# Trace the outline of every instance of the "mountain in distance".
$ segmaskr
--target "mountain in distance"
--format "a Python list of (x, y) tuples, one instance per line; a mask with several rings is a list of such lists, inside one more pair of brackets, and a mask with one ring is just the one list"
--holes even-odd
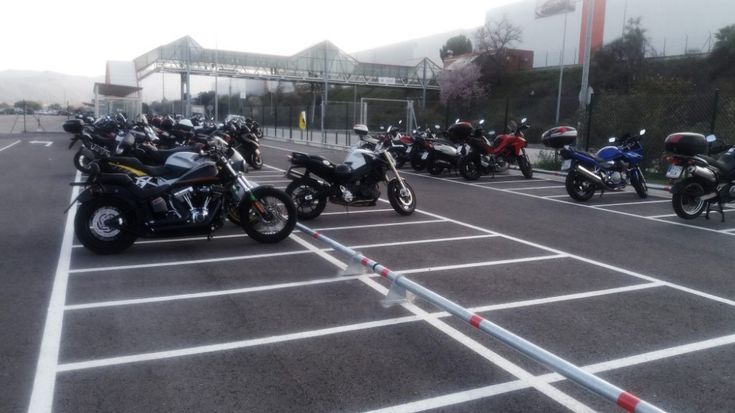
[(104, 82), (104, 75), (93, 77), (70, 75), (47, 71), (15, 70), (0, 71), (0, 102), (11, 104), (24, 99), (41, 102), (43, 104), (57, 103), (63, 105), (68, 101), (70, 105), (79, 105), (84, 102), (91, 102), (93, 98), (93, 87), (95, 82)]

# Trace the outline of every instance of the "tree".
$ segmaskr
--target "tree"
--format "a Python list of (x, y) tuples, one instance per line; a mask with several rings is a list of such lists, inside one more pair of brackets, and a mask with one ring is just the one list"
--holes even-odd
[(48, 110), (54, 111), (58, 111), (62, 110), (62, 106), (61, 105), (57, 103), (53, 103), (48, 106)]
[(714, 77), (724, 74), (731, 75), (735, 74), (735, 50), (735, 25), (730, 25), (720, 29), (716, 35), (716, 42), (709, 57), (709, 61), (712, 68), (712, 73)]
[(631, 18), (626, 25), (622, 36), (603, 47), (592, 56), (592, 66), (591, 73), (595, 84), (602, 89), (613, 89), (618, 91), (627, 92), (644, 76), (645, 62), (645, 55), (650, 46), (645, 34), (646, 30), (641, 27), (640, 18)]
[(474, 34), (477, 50), (481, 52), (493, 52), (497, 54), (505, 54), (506, 50), (510, 49), (522, 40), (522, 28), (511, 23), (504, 15), (502, 19), (495, 21), (487, 20), (485, 24), (477, 29)]
[(446, 59), (450, 52), (455, 56), (471, 52), (473, 50), (472, 43), (469, 38), (461, 34), (459, 35), (448, 39), (444, 46), (441, 47), (440, 52), (440, 56), (442, 60)]
[(14, 103), (14, 107), (23, 109), (24, 107), (28, 110), (33, 112), (41, 110), (42, 106), (39, 102), (33, 101), (18, 101)]
[(438, 81), (440, 88), (440, 98), (443, 104), (456, 103), (469, 108), (474, 100), (484, 96), (487, 92), (485, 88), (480, 81), (481, 75), (481, 71), (479, 66), (473, 63), (469, 63), (456, 69), (443, 71), (439, 76)]

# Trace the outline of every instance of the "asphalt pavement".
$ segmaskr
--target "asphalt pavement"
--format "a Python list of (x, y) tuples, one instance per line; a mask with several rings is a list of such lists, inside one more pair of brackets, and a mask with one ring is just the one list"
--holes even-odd
[[(38, 411), (454, 411), (615, 411), (619, 409), (420, 299), (387, 308), (380, 303), (390, 285), (375, 274), (335, 275), (350, 259), (298, 231), (280, 244), (258, 244), (229, 222), (210, 242), (200, 237), (139, 242), (118, 256), (96, 256), (77, 244), (62, 212), (72, 194), (67, 182), (75, 176), (64, 134), (38, 136), (0, 136), (0, 167), (5, 175), (2, 219), (3, 280), (1, 328), (8, 333), (2, 341), (2, 411), (27, 411), (30, 401)], [(537, 174), (529, 181), (513, 172), (468, 182), (454, 173), (437, 176), (403, 170), (418, 196), (418, 210), (409, 217), (398, 216), (385, 201), (364, 209), (329, 205), (324, 215), (304, 223), (513, 332), (668, 411), (735, 411), (732, 389), (735, 346), (735, 283), (730, 280), (735, 230), (735, 214), (685, 222), (674, 216), (666, 193), (657, 192), (642, 200), (633, 192), (606, 194), (581, 205), (567, 198), (558, 177)], [(265, 167), (248, 175), (253, 181), (284, 188), (288, 182), (283, 175), (291, 150), (322, 154), (338, 162), (345, 152), (265, 140)]]

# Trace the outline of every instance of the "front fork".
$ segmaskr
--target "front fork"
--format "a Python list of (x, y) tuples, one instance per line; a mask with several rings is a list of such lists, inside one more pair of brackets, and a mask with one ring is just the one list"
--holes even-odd
[(249, 200), (251, 201), (262, 218), (266, 219), (270, 219), (270, 215), (263, 205), (255, 196), (253, 192), (257, 185), (254, 185), (247, 181), (242, 174), (237, 172), (231, 165), (229, 162), (224, 162), (225, 166), (232, 175), (236, 177), (237, 181), (242, 188), (248, 193)]
[(397, 179), (401, 187), (401, 192), (402, 196), (407, 196), (402, 194), (408, 194), (408, 191), (404, 183), (402, 178), (399, 174), (396, 167), (395, 168), (395, 163), (392, 156), (389, 152), (385, 151), (384, 154), (387, 160), (390, 167)]

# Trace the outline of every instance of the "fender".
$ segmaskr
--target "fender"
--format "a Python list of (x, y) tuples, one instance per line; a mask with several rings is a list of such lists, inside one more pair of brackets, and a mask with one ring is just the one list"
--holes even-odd
[(716, 195), (715, 189), (717, 189), (705, 180), (695, 177), (690, 177), (676, 183), (669, 189), (672, 194), (682, 193), (694, 197), (702, 197), (708, 195)]

